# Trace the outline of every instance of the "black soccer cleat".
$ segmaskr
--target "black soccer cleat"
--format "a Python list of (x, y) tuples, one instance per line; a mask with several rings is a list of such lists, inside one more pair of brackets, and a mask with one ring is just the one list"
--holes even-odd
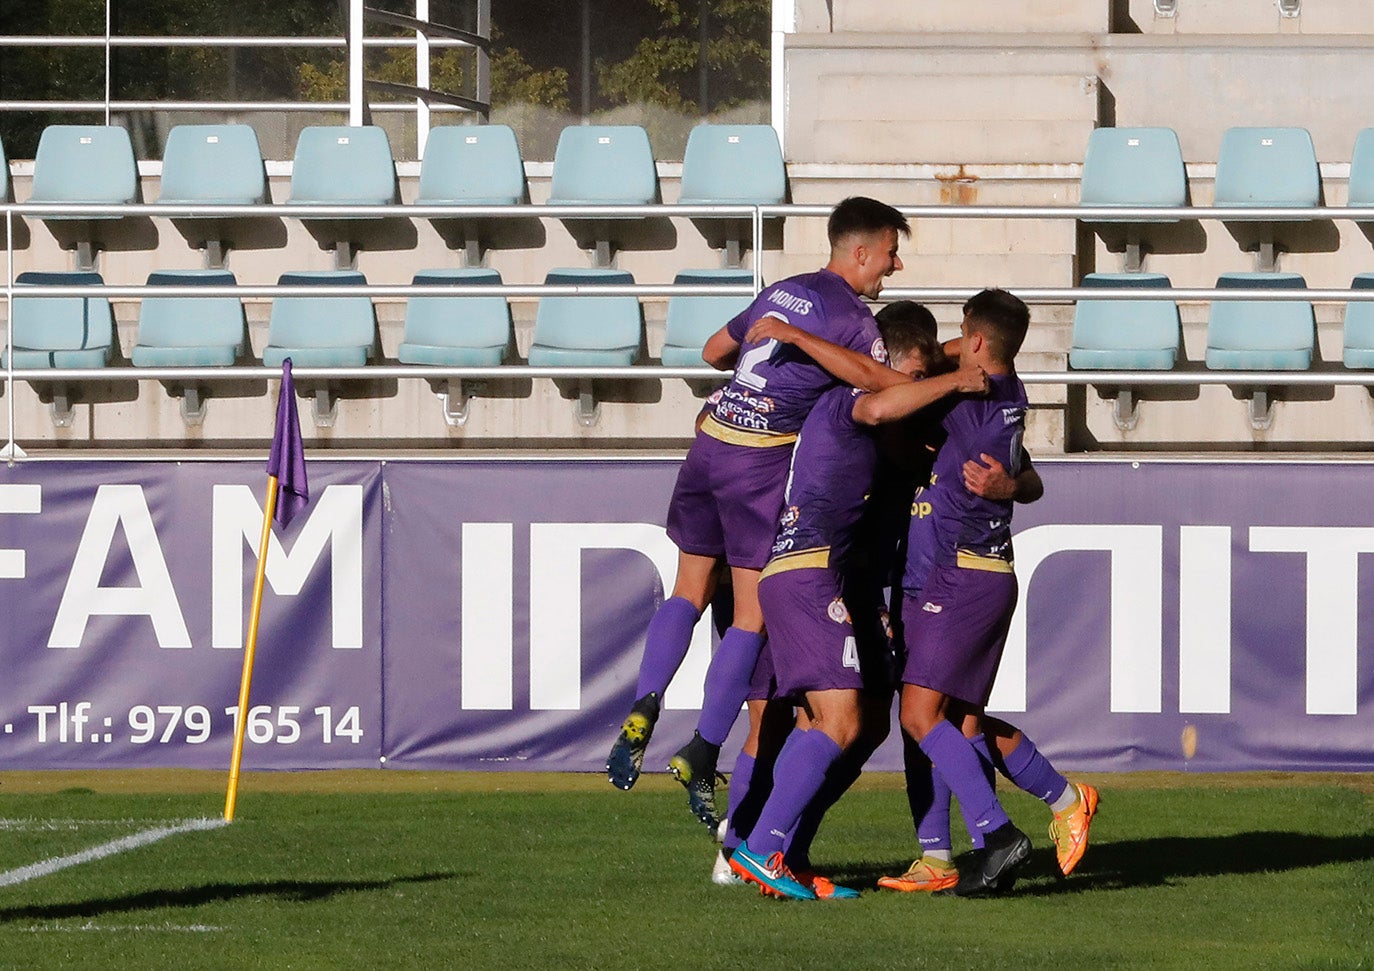
[(640, 775), (646, 749), (659, 713), (659, 700), (656, 692), (650, 692), (634, 703), (609, 754), (606, 768), (609, 781), (618, 788), (625, 790), (632, 788)]
[(984, 849), (975, 856), (975, 862), (963, 872), (953, 890), (954, 896), (969, 897), (991, 896), (1010, 892), (1016, 879), (1016, 870), (1030, 858), (1031, 844), (1029, 838), (1012, 824), (1008, 823), (984, 835)]
[(716, 769), (719, 747), (704, 740), (695, 732), (693, 739), (673, 756), (668, 765), (669, 771), (687, 790), (689, 811), (715, 835), (720, 823), (715, 804), (715, 785), (719, 775)]

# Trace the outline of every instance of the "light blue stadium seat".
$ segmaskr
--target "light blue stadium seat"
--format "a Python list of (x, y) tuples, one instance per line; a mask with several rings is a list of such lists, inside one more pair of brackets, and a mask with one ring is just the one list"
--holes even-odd
[[(296, 367), (333, 367), (362, 366), (371, 357), (376, 337), (376, 322), (371, 299), (364, 294), (356, 297), (334, 296), (278, 296), (273, 301), (269, 324), (268, 343), (263, 352), (263, 365), (277, 367), (289, 356)], [(361, 272), (347, 270), (289, 272), (282, 274), (277, 282), (281, 285), (364, 285), (367, 281)]]
[[(131, 361), (136, 366), (169, 367), (230, 366), (239, 358), (245, 348), (245, 319), (242, 304), (236, 297), (209, 297), (147, 296), (140, 304), (137, 342), (131, 350)], [(224, 270), (153, 271), (146, 280), (149, 286), (235, 286), (237, 281), (232, 273)]]
[[(747, 296), (683, 296), (671, 296), (668, 305), (664, 345), (661, 357), (663, 365), (677, 367), (704, 366), (702, 351), (705, 341), (729, 320), (748, 306), (752, 299)], [(683, 270), (675, 276), (674, 282), (681, 284), (739, 284), (750, 286), (754, 283), (752, 272), (738, 269)]]
[(396, 180), (394, 164), (386, 132), (378, 126), (308, 126), (301, 131), (295, 150), (288, 203), (293, 204), (351, 205), (385, 205), (396, 199)]
[(159, 203), (186, 205), (201, 204), (252, 205), (268, 200), (263, 162), (256, 133), (252, 127), (245, 125), (178, 125), (171, 128), (164, 148)]
[(1351, 206), (1367, 207), (1374, 206), (1374, 128), (1368, 128), (1359, 132), (1356, 139), (1350, 164), (1347, 204)]
[(549, 204), (619, 204), (642, 205), (654, 202), (657, 196), (657, 176), (647, 132), (640, 126), (569, 126), (561, 132), (556, 148)]
[[(639, 301), (633, 296), (549, 296), (539, 300), (529, 364), (539, 366), (627, 366), (635, 363), (641, 345), (642, 317)], [(596, 284), (634, 284), (630, 272), (612, 269), (590, 268), (586, 269), (555, 269), (546, 274), (545, 283), (563, 285)]]
[[(1185, 205), (1187, 197), (1186, 175), (1177, 134), (1171, 128), (1099, 128), (1090, 133), (1083, 165), (1080, 190), (1080, 203), (1085, 206), (1175, 207)], [(1122, 217), (1123, 221), (1147, 221), (1132, 217)]]
[(1300, 128), (1272, 128), (1232, 127), (1224, 133), (1216, 169), (1214, 202), (1217, 207), (1316, 207), (1320, 198), (1320, 176), (1314, 147), (1309, 132)]
[[(28, 297), (16, 295), (13, 300), (13, 327), (14, 365), (15, 369), (80, 368), (104, 367), (113, 353), (114, 323), (110, 302), (103, 296), (82, 297)], [(19, 273), (15, 281), (21, 291), (24, 285), (103, 285), (103, 278), (95, 272), (30, 272)], [(0, 351), (0, 367), (8, 367), (8, 354)]]
[[(1374, 302), (1351, 301), (1346, 304), (1343, 329), (1343, 363), (1347, 368), (1374, 369)], [(1374, 289), (1374, 274), (1357, 274), (1352, 281), (1350, 289)]]
[[(1176, 303), (1169, 299), (1117, 301), (1080, 299), (1075, 307), (1069, 363), (1072, 369), (1142, 370), (1166, 370), (1174, 367), (1181, 336), (1180, 319)], [(1118, 287), (1167, 288), (1171, 285), (1168, 276), (1150, 273), (1095, 273), (1086, 275), (1081, 284), (1085, 287)]]
[(690, 133), (683, 159), (680, 202), (684, 204), (775, 204), (783, 202), (786, 196), (786, 177), (783, 157), (775, 130), (770, 125), (721, 125), (703, 124), (694, 127)]
[[(501, 365), (511, 341), (511, 316), (506, 299), (500, 295), (487, 296), (418, 296), (407, 300), (403, 339), (398, 350), (398, 359), (403, 363), (459, 367)], [(493, 269), (472, 267), (421, 271), (413, 277), (416, 285), (446, 285), (501, 284), (500, 273)]]
[[(135, 156), (127, 129), (115, 126), (70, 125), (49, 125), (41, 134), (35, 157), (32, 191), (28, 201), (34, 203), (84, 203), (102, 205), (133, 203), (138, 198), (138, 180)], [(97, 217), (73, 216), (45, 216), (44, 219), (84, 219)], [(117, 216), (98, 217), (114, 220)]]
[[(1211, 369), (1248, 370), (1305, 370), (1311, 366), (1315, 340), (1315, 322), (1311, 302), (1304, 300), (1278, 301), (1215, 301), (1211, 304), (1207, 332), (1206, 366)], [(1307, 285), (1301, 275), (1290, 272), (1224, 273), (1217, 281), (1217, 288), (1303, 288)]]
[(416, 203), (422, 205), (513, 205), (525, 200), (525, 180), (523, 164), (514, 131), (506, 125), (452, 125), (433, 128), (427, 138)]

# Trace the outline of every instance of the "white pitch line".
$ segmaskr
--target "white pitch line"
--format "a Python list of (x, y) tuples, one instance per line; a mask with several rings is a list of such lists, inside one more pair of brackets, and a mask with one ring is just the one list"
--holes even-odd
[(11, 886), (49, 875), (71, 867), (91, 862), (154, 843), (169, 836), (184, 832), (209, 830), (228, 825), (223, 819), (202, 819), (186, 820), (176, 825), (152, 828), (115, 840), (92, 847), (74, 854), (46, 859), (33, 864), (0, 873), (0, 887)]

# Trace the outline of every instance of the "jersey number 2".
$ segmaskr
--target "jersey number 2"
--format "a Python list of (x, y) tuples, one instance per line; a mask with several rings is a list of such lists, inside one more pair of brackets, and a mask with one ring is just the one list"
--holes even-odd
[(736, 371), (736, 379), (745, 386), (757, 391), (762, 391), (766, 387), (767, 379), (760, 375), (754, 373), (754, 369), (769, 359), (778, 344), (777, 339), (769, 339), (759, 346), (748, 351), (740, 357)]

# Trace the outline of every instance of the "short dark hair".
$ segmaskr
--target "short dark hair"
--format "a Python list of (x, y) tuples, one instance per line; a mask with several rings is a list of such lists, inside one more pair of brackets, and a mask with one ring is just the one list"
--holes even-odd
[(1011, 364), (1022, 345), (1028, 329), (1030, 316), (1029, 308), (1022, 300), (1005, 290), (993, 288), (978, 292), (966, 302), (963, 308), (964, 315), (971, 328), (984, 336), (988, 343), (991, 357), (1002, 364)]
[(905, 237), (910, 237), (910, 226), (905, 216), (889, 205), (867, 197), (853, 196), (845, 199), (835, 206), (829, 217), (827, 228), (829, 244), (833, 247), (843, 238), (853, 233), (870, 233), (889, 228), (894, 229)]
[(887, 304), (878, 311), (875, 317), (888, 352), (890, 361), (916, 353), (922, 353), (933, 366), (939, 363), (941, 346), (937, 336), (937, 322), (929, 309), (914, 301), (902, 300)]

